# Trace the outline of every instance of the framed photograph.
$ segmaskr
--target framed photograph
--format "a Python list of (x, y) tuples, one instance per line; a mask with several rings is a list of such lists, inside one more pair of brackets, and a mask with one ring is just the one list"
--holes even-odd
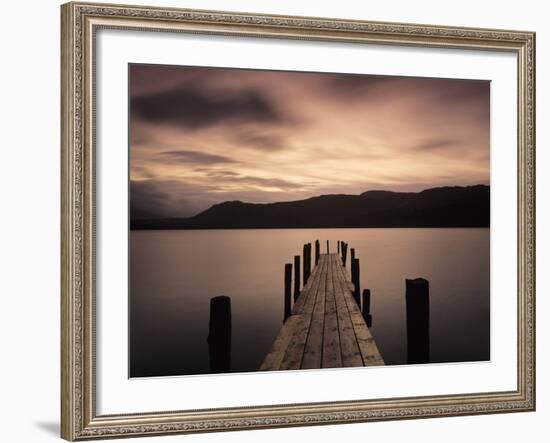
[(62, 5), (62, 438), (73, 440), (525, 411), (535, 409), (535, 34), (530, 32), (81, 3)]

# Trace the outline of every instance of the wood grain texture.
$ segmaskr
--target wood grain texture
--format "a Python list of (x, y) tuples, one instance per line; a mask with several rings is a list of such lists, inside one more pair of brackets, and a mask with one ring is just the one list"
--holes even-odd
[(318, 265), (313, 271), (310, 281), (299, 296), (292, 315), (286, 322), (292, 321), (292, 327), (283, 326), (272, 347), (261, 366), (261, 370), (279, 370), (329, 368), (383, 365), (384, 361), (353, 297), (339, 255), (333, 254), (320, 254)]

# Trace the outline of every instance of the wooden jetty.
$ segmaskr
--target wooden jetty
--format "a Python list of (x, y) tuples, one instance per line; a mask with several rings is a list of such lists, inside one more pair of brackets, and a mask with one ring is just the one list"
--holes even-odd
[[(281, 370), (350, 367), (384, 365), (384, 361), (372, 336), (358, 304), (358, 285), (351, 282), (340, 255), (336, 253), (330, 253), (327, 246), (327, 254), (320, 254), (316, 243), (316, 266), (310, 271), (304, 259), (304, 287), (296, 299), (290, 313), (285, 314), (285, 321), (268, 354), (261, 365), (260, 370)], [(347, 251), (347, 244), (343, 244), (341, 249), (339, 241), (338, 252), (342, 249), (343, 260)], [(304, 247), (304, 253), (311, 257), (311, 245)]]

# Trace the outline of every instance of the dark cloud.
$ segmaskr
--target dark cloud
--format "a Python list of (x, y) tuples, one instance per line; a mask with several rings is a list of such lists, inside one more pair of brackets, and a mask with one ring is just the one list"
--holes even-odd
[[(200, 212), (221, 201), (241, 199), (257, 203), (278, 201), (284, 199), (287, 192), (291, 190), (300, 192), (304, 192), (304, 186), (280, 179), (249, 176), (235, 176), (227, 171), (212, 171), (208, 174), (212, 179), (212, 183), (205, 185), (199, 185), (171, 180), (130, 180), (130, 216), (132, 220), (171, 217), (187, 217), (195, 215)], [(228, 184), (238, 184), (243, 187), (237, 191), (227, 190), (222, 186)], [(280, 191), (270, 192), (260, 189), (264, 187), (276, 188)], [(223, 185), (219, 181), (223, 177)], [(304, 197), (309, 194), (303, 193)]]
[(484, 100), (489, 105), (488, 99), (490, 92), (490, 81), (468, 80), (446, 80), (440, 80), (439, 89), (440, 90), (439, 99), (444, 102), (449, 102), (471, 100)]
[(286, 148), (285, 142), (285, 138), (277, 134), (262, 132), (246, 131), (248, 132), (238, 132), (234, 137), (240, 144), (254, 149), (258, 149), (268, 151), (282, 150)]
[(286, 180), (275, 178), (269, 178), (249, 176), (239, 176), (237, 177), (227, 177), (225, 181), (228, 182), (240, 183), (242, 185), (252, 185), (264, 187), (270, 187), (282, 189), (294, 189), (303, 187), (303, 186)]
[(208, 84), (192, 82), (174, 89), (131, 98), (131, 113), (141, 119), (154, 123), (163, 123), (181, 126), (191, 129), (199, 129), (226, 122), (241, 122), (274, 123), (281, 122), (285, 120), (267, 95), (251, 87), (222, 92), (208, 89)]
[(413, 149), (417, 150), (426, 151), (434, 151), (449, 148), (457, 145), (460, 141), (453, 139), (447, 139), (441, 138), (443, 139), (435, 139), (424, 141), (414, 145)]
[(327, 87), (331, 90), (341, 93), (354, 94), (363, 94), (371, 92), (379, 87), (394, 84), (403, 78), (384, 76), (378, 76), (355, 74), (334, 74), (327, 77)]
[(393, 99), (400, 97), (401, 92), (409, 94), (414, 91), (421, 96), (427, 97), (431, 96), (441, 104), (447, 106), (459, 102), (475, 100), (483, 100), (488, 103), (488, 98), (490, 90), (490, 81), (413, 77), (401, 77), (340, 74), (336, 74), (327, 78), (327, 87), (330, 94), (343, 93), (363, 99), (366, 94), (373, 95), (383, 91), (387, 98), (390, 88)]
[(223, 179), (223, 184), (234, 184), (238, 183), (239, 185), (253, 187), (259, 186), (260, 187), (267, 187), (283, 189), (293, 189), (304, 188), (305, 184), (298, 184), (284, 179), (264, 177), (259, 177), (239, 174), (232, 171), (203, 168), (195, 168), (194, 171), (204, 173), (205, 175), (214, 179)]
[(236, 161), (228, 157), (209, 153), (191, 150), (174, 150), (170, 151), (165, 151), (160, 153), (159, 156), (162, 161), (176, 161), (185, 163), (210, 165), (226, 163), (235, 163)]
[(164, 217), (188, 217), (195, 214), (200, 210), (214, 203), (210, 201), (205, 201), (204, 196), (208, 194), (209, 190), (198, 187), (193, 187), (181, 182), (166, 180), (130, 180), (130, 217), (135, 220), (140, 219), (146, 219)]
[(237, 177), (241, 175), (237, 173), (232, 171), (224, 170), (214, 170), (206, 168), (194, 168), (195, 173), (196, 172), (201, 172), (206, 174), (207, 176), (212, 177), (224, 178), (227, 177)]

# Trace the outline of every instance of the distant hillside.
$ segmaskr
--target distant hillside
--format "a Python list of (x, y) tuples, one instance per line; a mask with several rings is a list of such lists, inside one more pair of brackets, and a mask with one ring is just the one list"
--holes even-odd
[(131, 229), (240, 229), (263, 228), (349, 228), (372, 227), (488, 227), (490, 220), (490, 187), (483, 185), (463, 187), (444, 187), (429, 189), (416, 193), (381, 191), (369, 191), (359, 195), (324, 195), (298, 201), (263, 204), (256, 204), (237, 201), (229, 201), (217, 204), (191, 218), (151, 219), (131, 219)]

